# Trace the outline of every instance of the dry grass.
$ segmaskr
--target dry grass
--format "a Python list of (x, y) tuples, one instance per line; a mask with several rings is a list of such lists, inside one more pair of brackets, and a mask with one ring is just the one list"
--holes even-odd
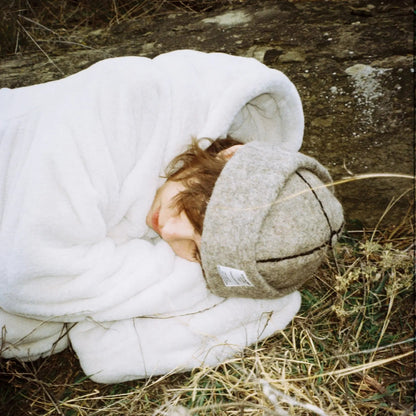
[(234, 3), (241, 4), (242, 0), (68, 0), (64, 1), (46, 0), (7, 0), (2, 3), (0, 14), (0, 56), (35, 50), (40, 50), (46, 54), (55, 52), (58, 48), (83, 47), (87, 47), (75, 34), (85, 28), (89, 30), (108, 28), (128, 20), (149, 17), (153, 18), (177, 11), (182, 10), (198, 13), (214, 9)]
[[(79, 48), (90, 48), (80, 36), (80, 32), (85, 28), (89, 31), (97, 29), (108, 29), (116, 25), (133, 19), (152, 18), (157, 18), (176, 11), (185, 11), (196, 14), (251, 2), (255, 4), (255, 0), (67, 0), (63, 1), (49, 0), (2, 0), (0, 7), (0, 58), (13, 54), (40, 50), (49, 58), (49, 54), (54, 54), (58, 49)], [(295, 1), (312, 1), (310, 0), (291, 0)], [(330, 0), (334, 1), (345, 1), (343, 0)]]
[(414, 398), (414, 319), (413, 264), (414, 240), (413, 217), (410, 212), (401, 225), (388, 230), (349, 232), (337, 247), (333, 257), (322, 267), (316, 278), (303, 289), (303, 304), (299, 314), (287, 329), (245, 351), (244, 355), (233, 359), (215, 368), (196, 368), (192, 373), (167, 375), (163, 377), (112, 385), (99, 385), (85, 378), (73, 353), (69, 351), (32, 363), (23, 364), (12, 360), (0, 361), (0, 380), (2, 384), (0, 396), (0, 415), (24, 415), (172, 415), (343, 415), (348, 416), (411, 415)]

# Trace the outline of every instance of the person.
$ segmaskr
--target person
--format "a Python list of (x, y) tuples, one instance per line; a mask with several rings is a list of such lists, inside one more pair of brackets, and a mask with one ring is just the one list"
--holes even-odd
[[(281, 276), (282, 271), (274, 267), (269, 270), (262, 268), (260, 280), (273, 280), (274, 284), (269, 290), (245, 292), (242, 296), (261, 298), (281, 296), (300, 287), (314, 272), (324, 257), (326, 250), (336, 242), (343, 228), (343, 217), (341, 205), (329, 190), (331, 178), (324, 168), (316, 161), (298, 153), (293, 154), (263, 143), (256, 143), (261, 156), (250, 148), (246, 161), (240, 161), (231, 179), (233, 185), (233, 194), (240, 189), (244, 197), (239, 206), (234, 206), (232, 210), (225, 206), (221, 209), (221, 214), (211, 214), (206, 222), (215, 222), (213, 235), (205, 238), (204, 230), (205, 214), (219, 177), (228, 177), (221, 174), (227, 163), (244, 144), (232, 137), (213, 141), (204, 151), (195, 139), (187, 150), (175, 158), (169, 165), (165, 183), (158, 189), (146, 219), (147, 225), (166, 241), (177, 255), (187, 260), (201, 263), (206, 278), (209, 260), (222, 258), (226, 261), (236, 260), (233, 251), (238, 253), (237, 263), (244, 263), (246, 259), (240, 246), (246, 246), (254, 237), (239, 231), (248, 229), (258, 216), (262, 220), (267, 216), (272, 233), (263, 232), (263, 228), (253, 235), (266, 234), (267, 247), (273, 247), (268, 259), (260, 259), (260, 263), (275, 263), (287, 259), (293, 264), (282, 268), (286, 274), (290, 271), (290, 276)], [(271, 188), (283, 170), (290, 168), (296, 170), (285, 174), (291, 176), (295, 173), (300, 184), (293, 185), (285, 181), (276, 185), (290, 193), (287, 202), (279, 202), (278, 208), (273, 207), (277, 203), (272, 196), (262, 204), (249, 209), (249, 199), (255, 200), (262, 183), (266, 183), (266, 188)], [(240, 241), (230, 244), (219, 224), (225, 222), (238, 226), (230, 230), (230, 235), (242, 235)], [(239, 171), (248, 171), (253, 168), (262, 174), (244, 179), (249, 189), (236, 185)], [(210, 289), (220, 296), (237, 296), (237, 292), (220, 288), (216, 285)], [(227, 255), (212, 254), (214, 244)], [(206, 260), (201, 259), (201, 243), (205, 243)], [(233, 271), (244, 275), (244, 279), (252, 285), (245, 273), (238, 269)], [(255, 240), (254, 247), (266, 242)], [(287, 228), (286, 234), (276, 228)], [(221, 270), (224, 266), (217, 266), (222, 277)], [(226, 188), (223, 192), (229, 194), (230, 190)], [(306, 173), (299, 173), (301, 167)], [(267, 210), (266, 215), (260, 209)], [(280, 218), (283, 213), (284, 221)]]
[[(192, 51), (174, 51), (154, 58), (126, 57), (105, 60), (64, 79), (22, 88), (0, 90), (0, 279), (1, 356), (31, 361), (61, 351), (71, 343), (86, 374), (97, 382), (110, 383), (192, 368), (201, 364), (214, 365), (288, 325), (300, 308), (299, 286), (316, 270), (342, 229), (342, 209), (331, 190), (329, 173), (315, 160), (298, 153), (303, 133), (303, 113), (298, 92), (287, 76), (252, 59), (223, 54)], [(210, 146), (206, 140), (191, 143), (191, 137), (214, 139)], [(160, 176), (169, 164), (166, 179)]]
[(208, 139), (194, 140), (186, 152), (179, 155), (169, 164), (165, 183), (158, 190), (146, 218), (147, 225), (151, 228), (164, 240), (168, 243), (177, 255), (187, 260), (200, 262), (200, 256), (199, 252), (204, 218), (207, 205), (216, 181), (226, 162), (243, 143), (230, 137), (211, 141), (211, 143), (204, 151), (198, 144)]

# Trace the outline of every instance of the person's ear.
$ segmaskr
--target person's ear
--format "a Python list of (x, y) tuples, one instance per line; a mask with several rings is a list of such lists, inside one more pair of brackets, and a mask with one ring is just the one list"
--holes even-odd
[(217, 156), (222, 158), (226, 160), (227, 161), (234, 155), (237, 150), (243, 146), (242, 144), (237, 144), (223, 150), (219, 152)]

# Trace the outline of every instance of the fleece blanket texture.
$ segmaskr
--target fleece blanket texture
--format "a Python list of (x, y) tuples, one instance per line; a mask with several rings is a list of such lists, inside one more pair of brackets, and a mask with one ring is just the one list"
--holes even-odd
[(87, 375), (97, 382), (111, 383), (219, 363), (251, 344), (285, 327), (300, 308), (300, 294), (295, 292), (283, 298), (265, 301), (216, 297), (208, 291), (199, 265), (176, 257), (170, 247), (145, 225), (145, 218), (157, 189), (164, 181), (161, 176), (170, 160), (185, 149), (193, 137), (220, 138), (229, 134), (243, 141), (262, 140), (278, 143), (288, 151), (298, 151), (302, 141), (304, 123), (301, 102), (295, 87), (285, 75), (253, 59), (220, 54), (185, 50), (171, 52), (154, 58), (130, 57), (107, 59), (62, 80), (21, 88), (0, 90), (0, 317), (2, 356), (31, 360), (62, 350), (71, 342)]

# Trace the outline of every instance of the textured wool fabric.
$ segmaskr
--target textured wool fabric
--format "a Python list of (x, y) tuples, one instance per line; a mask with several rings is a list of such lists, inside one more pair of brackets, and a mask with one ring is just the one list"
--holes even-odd
[(219, 296), (226, 297), (273, 298), (285, 295), (299, 288), (316, 270), (322, 261), (329, 246), (334, 244), (342, 230), (343, 220), (342, 207), (328, 185), (332, 180), (325, 168), (312, 158), (297, 152), (287, 152), (275, 145), (257, 142), (252, 142), (240, 148), (226, 165), (217, 182), (207, 208), (201, 244), (201, 261), (209, 289)]

